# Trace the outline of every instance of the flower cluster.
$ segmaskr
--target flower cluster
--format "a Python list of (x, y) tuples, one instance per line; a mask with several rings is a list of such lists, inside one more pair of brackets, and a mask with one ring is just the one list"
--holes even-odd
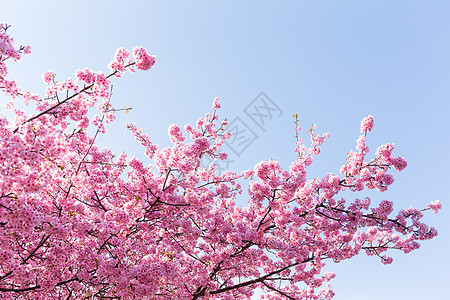
[(126, 67), (127, 66), (132, 63), (130, 56), (130, 51), (124, 48), (121, 48), (117, 49), (113, 60), (109, 65), (110, 70), (115, 72), (115, 76), (120, 77), (121, 74), (125, 71)]
[(7, 77), (8, 73), (6, 65), (6, 60), (11, 59), (15, 62), (20, 62), (22, 55), (22, 53), (27, 54), (31, 53), (31, 46), (20, 46), (18, 50), (15, 45), (12, 36), (11, 38), (7, 32), (9, 25), (0, 24), (0, 89), (8, 96), (14, 99), (18, 96), (30, 92), (23, 91), (18, 83), (14, 80), (8, 80)]
[(135, 47), (133, 50), (133, 55), (136, 61), (136, 67), (141, 70), (148, 70), (154, 65), (155, 61), (155, 56), (153, 56), (149, 55), (146, 49), (142, 47)]
[(361, 133), (365, 133), (370, 132), (372, 131), (374, 122), (373, 117), (374, 116), (369, 115), (368, 117), (364, 118), (361, 122), (361, 124), (360, 129)]

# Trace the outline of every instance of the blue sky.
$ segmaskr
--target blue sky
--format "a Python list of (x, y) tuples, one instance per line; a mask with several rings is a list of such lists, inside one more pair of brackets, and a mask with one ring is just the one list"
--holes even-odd
[[(148, 72), (140, 72), (115, 81), (114, 103), (117, 107), (130, 106), (134, 108), (129, 115), (121, 114), (106, 136), (101, 137), (100, 142), (117, 152), (124, 150), (132, 156), (143, 157), (143, 150), (124, 128), (124, 122), (136, 122), (139, 127), (145, 128), (151, 139), (162, 146), (169, 145), (167, 125), (192, 123), (210, 109), (214, 97), (219, 97), (223, 108), (218, 114), (231, 120), (238, 118), (250, 128), (257, 137), (239, 156), (234, 155), (230, 168), (237, 170), (250, 168), (259, 161), (274, 158), (287, 168), (294, 157), (295, 144), (292, 114), (299, 113), (304, 138), (311, 123), (318, 124), (318, 132), (329, 132), (330, 136), (309, 172), (308, 177), (321, 176), (329, 172), (337, 173), (359, 134), (359, 121), (370, 113), (375, 119), (375, 127), (367, 140), (373, 154), (377, 146), (389, 142), (395, 143), (394, 154), (407, 158), (408, 166), (402, 173), (395, 173), (395, 182), (386, 193), (371, 193), (374, 203), (385, 199), (394, 201), (396, 210), (412, 205), (420, 208), (439, 198), (445, 208), (437, 215), (428, 212), (426, 221), (439, 230), (439, 237), (423, 243), (421, 249), (406, 255), (394, 254), (394, 264), (384, 267), (377, 258), (361, 256), (339, 264), (328, 263), (327, 270), (336, 272), (337, 276), (332, 282), (337, 299), (449, 299), (446, 287), (448, 281), (450, 234), (447, 186), (450, 182), (449, 136), (450, 88), (450, 1), (378, 1), (131, 1), (126, 4), (122, 1), (9, 1), (0, 9), (0, 22), (13, 25), (10, 29), (17, 42), (31, 45), (33, 53), (18, 64), (10, 67), (11, 77), (17, 78), (25, 88), (42, 93), (45, 85), (39, 80), (42, 72), (51, 68), (61, 80), (73, 75), (76, 69), (86, 67), (105, 71), (117, 47), (142, 45), (156, 56), (156, 65)], [(262, 91), (279, 109), (261, 128), (245, 113), (245, 109)], [(350, 195), (349, 200), (359, 195)]]

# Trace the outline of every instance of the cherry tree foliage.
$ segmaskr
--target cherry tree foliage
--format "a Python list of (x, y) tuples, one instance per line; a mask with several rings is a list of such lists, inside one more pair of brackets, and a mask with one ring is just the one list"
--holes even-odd
[[(97, 135), (104, 133), (118, 111), (111, 103), (112, 80), (123, 76), (126, 71), (149, 70), (156, 61), (145, 48), (137, 47), (130, 51), (123, 48), (117, 50), (106, 74), (88, 69), (77, 70), (73, 79), (59, 81), (52, 71), (45, 71), (42, 78), (47, 87), (44, 97), (33, 94), (8, 77), (7, 63), (20, 61), (22, 56), (30, 53), (30, 47), (16, 47), (6, 25), (0, 25), (0, 89), (10, 100), (2, 106), (11, 111), (12, 117), (0, 116), (0, 298), (8, 299), (250, 299), (256, 289), (264, 291), (260, 299), (329, 299), (335, 295), (329, 283), (335, 274), (321, 271), (327, 261), (338, 262), (362, 253), (380, 258), (383, 264), (390, 264), (393, 259), (386, 254), (389, 249), (407, 253), (420, 247), (418, 241), (434, 238), (438, 232), (421, 221), (423, 211), (432, 210), (436, 213), (442, 206), (437, 200), (421, 210), (411, 207), (393, 214), (393, 203), (386, 200), (374, 204), (369, 197), (348, 201), (338, 195), (344, 191), (385, 190), (394, 182), (392, 171), (402, 171), (407, 165), (405, 158), (392, 156), (393, 144), (381, 145), (371, 157), (365, 139), (373, 127), (373, 118), (369, 116), (361, 121), (361, 133), (355, 151), (350, 151), (339, 174), (327, 174), (321, 178), (307, 179), (307, 169), (319, 153), (327, 134), (317, 135), (315, 125), (309, 130), (311, 143), (307, 148), (300, 137), (299, 118), (295, 115), (296, 158), (286, 171), (274, 160), (258, 162), (252, 169), (241, 172), (228, 171), (220, 174), (213, 164), (203, 169), (200, 164), (202, 157), (225, 160), (227, 156), (220, 148), (229, 136), (226, 119), (220, 120), (218, 98), (214, 99), (211, 112), (183, 129), (172, 124), (167, 131), (173, 146), (161, 149), (135, 124), (126, 124), (127, 128), (145, 150), (148, 162), (122, 154), (116, 156), (108, 149), (96, 146)], [(249, 203), (244, 208), (236, 204), (236, 199), (246, 197)], [(245, 181), (249, 189), (241, 186)]]

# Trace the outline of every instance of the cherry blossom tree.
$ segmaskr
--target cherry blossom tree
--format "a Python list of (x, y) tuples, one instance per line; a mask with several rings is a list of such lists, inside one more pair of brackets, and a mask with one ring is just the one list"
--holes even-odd
[[(263, 289), (262, 299), (329, 299), (335, 296), (328, 282), (336, 275), (321, 270), (327, 261), (338, 262), (362, 253), (380, 258), (384, 265), (393, 261), (386, 253), (395, 249), (407, 253), (420, 247), (418, 241), (434, 238), (438, 232), (421, 221), (423, 211), (432, 210), (436, 213), (441, 207), (440, 201), (430, 202), (425, 209), (406, 208), (393, 215), (393, 203), (386, 200), (374, 204), (369, 197), (347, 201), (338, 195), (344, 191), (385, 190), (395, 181), (390, 171), (402, 171), (407, 165), (405, 158), (392, 156), (393, 144), (381, 145), (371, 157), (365, 139), (374, 126), (371, 115), (362, 120), (356, 151), (350, 151), (339, 174), (327, 174), (320, 178), (307, 179), (307, 169), (319, 153), (327, 134), (317, 135), (315, 125), (309, 130), (311, 145), (307, 148), (299, 136), (299, 120), (295, 114), (296, 158), (286, 171), (274, 160), (258, 162), (253, 169), (240, 172), (229, 171), (219, 174), (213, 163), (206, 169), (199, 164), (202, 157), (225, 160), (227, 156), (220, 148), (229, 136), (226, 119), (220, 121), (218, 113), (220, 106), (217, 97), (213, 102), (212, 111), (183, 129), (172, 124), (167, 131), (173, 146), (161, 149), (136, 125), (127, 123), (127, 128), (145, 150), (149, 165), (136, 158), (128, 159), (125, 153), (115, 156), (110, 149), (100, 149), (96, 144), (97, 135), (104, 133), (118, 111), (111, 102), (112, 80), (123, 76), (126, 71), (149, 70), (156, 61), (142, 46), (132, 50), (118, 49), (106, 74), (88, 69), (77, 70), (73, 79), (58, 81), (53, 71), (45, 71), (42, 78), (47, 86), (45, 96), (39, 96), (23, 89), (15, 80), (9, 79), (6, 63), (20, 61), (22, 54), (30, 54), (30, 47), (15, 47), (6, 25), (1, 25), (0, 40), (0, 90), (11, 99), (3, 106), (12, 112), (13, 117), (0, 116), (0, 295), (3, 299), (250, 299), (256, 289)], [(247, 197), (248, 206), (236, 206), (236, 199)], [(248, 192), (242, 188), (241, 183), (248, 184)]]

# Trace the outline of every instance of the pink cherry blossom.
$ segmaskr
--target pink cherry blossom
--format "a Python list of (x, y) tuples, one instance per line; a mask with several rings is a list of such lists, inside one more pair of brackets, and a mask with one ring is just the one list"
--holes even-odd
[(432, 209), (434, 213), (438, 213), (438, 212), (442, 207), (442, 206), (439, 200), (438, 200), (431, 202), (426, 206)]
[[(286, 170), (276, 160), (261, 161), (251, 169), (238, 172), (230, 170), (220, 173), (213, 164), (203, 168), (201, 158), (228, 159), (222, 145), (232, 135), (227, 129), (228, 121), (219, 117), (220, 102), (214, 98), (211, 112), (198, 119), (194, 125), (170, 125), (168, 131), (171, 146), (162, 149), (142, 130), (132, 123), (125, 126), (143, 148), (148, 160), (142, 160), (99, 147), (95, 139), (107, 131), (117, 112), (111, 97), (111, 80), (129, 71), (150, 69), (156, 61), (143, 47), (135, 47), (132, 52), (124, 48), (118, 49), (109, 65), (110, 74), (85, 68), (75, 71), (75, 77), (59, 81), (51, 70), (43, 73), (42, 78), (46, 86), (45, 98), (24, 90), (17, 82), (7, 79), (6, 57), (17, 63), (23, 53), (30, 53), (27, 47), (16, 48), (4, 25), (0, 28), (0, 89), (10, 100), (4, 106), (12, 111), (12, 117), (0, 116), (0, 299), (20, 299), (250, 299), (256, 289), (263, 289), (262, 299), (332, 299), (335, 294), (330, 284), (336, 274), (323, 271), (325, 264), (349, 259), (359, 254), (378, 257), (383, 265), (394, 262), (389, 255), (395, 250), (408, 253), (421, 247), (419, 242), (437, 237), (437, 230), (421, 221), (427, 210), (438, 212), (442, 207), (438, 199), (421, 210), (411, 207), (395, 212), (393, 201), (365, 197), (348, 201), (344, 197), (353, 191), (362, 194), (365, 188), (384, 193), (394, 182), (393, 170), (401, 171), (408, 165), (402, 156), (393, 157), (393, 144), (381, 145), (371, 158), (365, 142), (374, 125), (371, 115), (361, 122), (362, 135), (357, 140), (356, 150), (350, 150), (339, 174), (327, 173), (320, 177), (308, 178), (308, 168), (320, 152), (328, 134), (316, 134), (317, 125), (309, 129), (310, 145), (305, 145), (299, 136), (300, 124), (295, 113), (295, 159)], [(30, 113), (20, 109), (13, 101), (17, 98), (36, 104), (36, 109)], [(247, 197), (247, 206), (236, 205), (237, 197)]]
[(360, 130), (362, 133), (366, 133), (372, 131), (373, 127), (373, 122), (374, 124), (373, 117), (374, 116), (369, 115), (368, 117), (364, 118), (361, 122)]
[(135, 47), (133, 50), (133, 55), (136, 60), (136, 67), (141, 70), (148, 70), (154, 65), (155, 61), (155, 57), (148, 54), (146, 49), (142, 47)]

